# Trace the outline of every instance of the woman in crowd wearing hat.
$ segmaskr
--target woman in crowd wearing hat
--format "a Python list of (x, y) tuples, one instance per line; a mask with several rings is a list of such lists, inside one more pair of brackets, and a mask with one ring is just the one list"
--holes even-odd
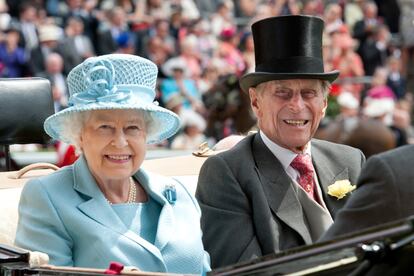
[(174, 113), (160, 107), (154, 102), (157, 67), (150, 61), (136, 56), (117, 54), (90, 58), (74, 68), (67, 77), (70, 94), (70, 107), (51, 116), (45, 122), (45, 130), (52, 138), (75, 144), (82, 154), (74, 164), (49, 175), (28, 182), (22, 192), (19, 208), (19, 220), (15, 244), (20, 247), (48, 253), (52, 265), (104, 268), (114, 261), (146, 271), (182, 273), (203, 273), (209, 270), (209, 256), (203, 249), (199, 222), (200, 210), (194, 198), (180, 182), (147, 172), (140, 168), (145, 156), (146, 144), (159, 142), (173, 135), (179, 127), (179, 119)]
[(164, 102), (168, 102), (171, 98), (176, 95), (180, 95), (183, 99), (183, 108), (188, 109), (192, 109), (195, 111), (202, 113), (204, 112), (204, 107), (201, 100), (201, 95), (196, 86), (195, 82), (190, 77), (189, 70), (185, 61), (182, 57), (175, 57), (170, 59), (164, 64), (162, 69), (165, 74), (169, 77), (163, 81), (161, 85), (162, 98)]

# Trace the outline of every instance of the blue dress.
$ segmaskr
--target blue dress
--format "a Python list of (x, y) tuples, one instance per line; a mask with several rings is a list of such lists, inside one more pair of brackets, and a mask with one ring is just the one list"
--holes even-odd
[(149, 198), (147, 202), (142, 203), (130, 204), (115, 204), (111, 206), (127, 228), (139, 234), (143, 238), (149, 242), (153, 244), (155, 241), (155, 236), (157, 229), (158, 221), (161, 210), (161, 206), (153, 199)]

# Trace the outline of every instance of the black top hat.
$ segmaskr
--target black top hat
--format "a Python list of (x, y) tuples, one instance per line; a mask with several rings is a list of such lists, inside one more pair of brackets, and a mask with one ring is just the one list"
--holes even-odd
[(304, 79), (316, 79), (327, 80), (332, 83), (340, 73), (336, 70), (325, 74), (322, 55), (322, 36), (324, 25), (323, 21), (320, 17), (297, 15), (292, 16), (287, 16), (271, 17), (258, 21), (252, 25), (252, 30), (254, 42), (256, 67), (254, 72), (246, 74), (240, 78), (240, 86), (244, 91), (248, 91), (249, 87), (254, 87), (263, 82), (274, 80), (299, 78)]

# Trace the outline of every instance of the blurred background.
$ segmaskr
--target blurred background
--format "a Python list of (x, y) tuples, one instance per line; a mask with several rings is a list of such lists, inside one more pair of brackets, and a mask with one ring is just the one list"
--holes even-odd
[[(160, 105), (177, 113), (182, 120), (181, 131), (164, 143), (150, 146), (147, 159), (193, 152), (204, 141), (211, 147), (219, 140), (230, 135), (244, 135), (256, 128), (256, 122), (251, 110), (248, 96), (239, 89), (238, 80), (241, 75), (254, 70), (254, 47), (250, 29), (251, 24), (260, 19), (271, 16), (294, 14), (304, 14), (322, 17), (325, 21), (323, 47), (326, 71), (337, 69), (341, 72), (330, 93), (328, 112), (315, 137), (359, 147), (367, 156), (406, 144), (414, 142), (412, 119), (414, 82), (414, 0), (385, 0), (379, 1), (349, 0), (125, 0), (0, 0), (0, 78), (43, 77), (51, 81), (55, 112), (67, 108), (68, 89), (64, 80), (71, 69), (88, 57), (113, 53), (136, 54), (152, 60), (159, 68), (157, 99)], [(11, 145), (14, 170), (33, 162), (49, 162), (62, 166), (70, 164), (77, 158), (72, 146), (51, 140), (48, 144)], [(5, 169), (4, 154), (0, 147), (0, 171)]]

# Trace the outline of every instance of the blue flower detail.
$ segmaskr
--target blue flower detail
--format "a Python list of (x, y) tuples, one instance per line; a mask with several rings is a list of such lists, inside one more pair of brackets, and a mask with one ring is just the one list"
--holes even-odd
[(69, 106), (77, 105), (81, 105), (99, 102), (113, 102), (122, 103), (127, 101), (131, 96), (133, 92), (129, 89), (120, 89), (114, 85), (115, 71), (113, 64), (107, 60), (101, 60), (95, 61), (93, 58), (91, 61), (85, 64), (83, 68), (90, 67), (87, 72), (83, 71), (83, 73), (87, 87), (85, 91), (79, 93), (73, 94), (69, 100)]

